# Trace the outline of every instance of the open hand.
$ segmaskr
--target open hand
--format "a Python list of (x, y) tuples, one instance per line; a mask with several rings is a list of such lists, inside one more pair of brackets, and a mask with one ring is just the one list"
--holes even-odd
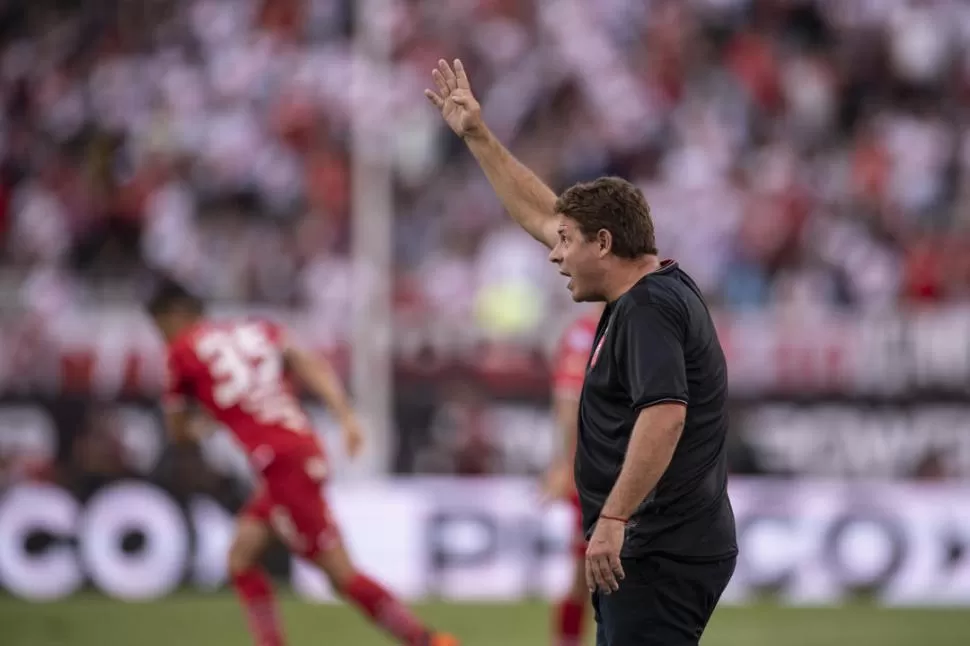
[(606, 595), (618, 589), (619, 583), (625, 576), (620, 559), (620, 555), (625, 536), (625, 523), (615, 520), (600, 518), (597, 523), (587, 546), (585, 568), (587, 585), (591, 593), (598, 590)]
[(460, 60), (455, 59), (453, 68), (444, 60), (439, 60), (437, 69), (431, 72), (437, 91), (426, 89), (425, 95), (433, 105), (439, 109), (444, 120), (455, 133), (462, 138), (473, 137), (485, 133), (485, 127), (481, 114), (481, 107), (472, 93), (467, 75)]

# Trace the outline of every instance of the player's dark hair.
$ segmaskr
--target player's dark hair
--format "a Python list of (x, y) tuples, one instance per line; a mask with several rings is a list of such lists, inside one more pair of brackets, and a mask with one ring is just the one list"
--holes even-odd
[(155, 288), (146, 305), (147, 311), (154, 317), (168, 313), (176, 310), (180, 310), (194, 314), (202, 314), (204, 310), (203, 301), (176, 281), (166, 278), (161, 281)]
[(555, 205), (556, 212), (569, 217), (577, 223), (586, 240), (592, 240), (600, 230), (608, 230), (612, 236), (612, 253), (621, 258), (634, 259), (647, 255), (657, 255), (654, 226), (649, 206), (641, 190), (626, 180), (616, 177), (604, 177), (593, 181), (575, 184), (562, 193)]

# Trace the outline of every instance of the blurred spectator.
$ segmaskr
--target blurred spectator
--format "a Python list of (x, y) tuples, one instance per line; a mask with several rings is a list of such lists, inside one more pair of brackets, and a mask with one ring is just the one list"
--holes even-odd
[(53, 482), (55, 477), (53, 465), (48, 461), (36, 458), (13, 455), (0, 455), (0, 491), (15, 484), (28, 481), (33, 482)]
[(495, 438), (490, 437), (484, 423), (484, 403), (482, 394), (474, 384), (466, 382), (455, 382), (440, 393), (441, 401), (436, 417), (430, 424), (433, 442), (423, 449), (423, 454), (417, 456), (416, 464), (421, 472), (448, 473), (473, 476), (498, 472), (501, 468), (501, 456)]
[(929, 452), (917, 465), (912, 475), (914, 479), (925, 481), (943, 481), (950, 477), (946, 456), (938, 452)]
[(246, 499), (249, 487), (244, 483), (219, 473), (205, 460), (198, 446), (188, 445), (167, 445), (159, 464), (152, 474), (153, 480), (163, 486), (180, 501), (187, 502), (192, 496), (203, 495), (211, 497), (230, 509), (238, 509)]
[(92, 409), (82, 431), (75, 439), (73, 458), (73, 462), (82, 472), (111, 476), (120, 475), (128, 469), (124, 448), (119, 435), (120, 431), (119, 421), (116, 414), (109, 409)]

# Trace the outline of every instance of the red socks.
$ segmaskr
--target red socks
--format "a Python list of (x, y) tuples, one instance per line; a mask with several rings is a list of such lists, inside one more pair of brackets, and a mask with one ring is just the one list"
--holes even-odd
[(565, 598), (560, 602), (558, 609), (554, 646), (581, 646), (586, 613), (584, 603), (570, 598)]
[(253, 568), (233, 577), (232, 582), (243, 608), (255, 646), (284, 646), (285, 643), (281, 624), (277, 612), (271, 583), (265, 572), (258, 568)]
[[(406, 646), (426, 646), (430, 639), (430, 632), (410, 611), (379, 584), (364, 575), (357, 574), (349, 581), (342, 595), (362, 610), (372, 621), (395, 637)], [(254, 568), (232, 578), (233, 585), (241, 601), (255, 646), (285, 646), (282, 628), (276, 609), (273, 592), (270, 581), (263, 570)]]
[(343, 592), (345, 598), (356, 605), (374, 622), (407, 646), (424, 646), (429, 643), (429, 631), (410, 611), (379, 584), (368, 577), (357, 573), (348, 583)]

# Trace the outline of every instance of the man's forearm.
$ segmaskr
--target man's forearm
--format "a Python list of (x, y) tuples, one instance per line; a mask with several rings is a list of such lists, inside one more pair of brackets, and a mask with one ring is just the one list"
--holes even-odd
[(483, 170), (487, 178), (506, 209), (515, 221), (537, 240), (550, 248), (556, 244), (556, 227), (555, 210), (556, 194), (529, 169), (512, 155), (490, 131), (486, 130), (484, 134), (465, 138), (465, 143)]
[(304, 384), (314, 395), (324, 401), (328, 408), (338, 419), (343, 420), (353, 415), (353, 409), (337, 373), (327, 361), (311, 355), (302, 350), (290, 349), (287, 354), (289, 365)]
[(683, 411), (671, 410), (670, 406), (678, 406), (666, 404), (642, 410), (634, 428), (620, 474), (602, 510), (602, 515), (628, 519), (656, 486), (669, 464), (683, 428)]

